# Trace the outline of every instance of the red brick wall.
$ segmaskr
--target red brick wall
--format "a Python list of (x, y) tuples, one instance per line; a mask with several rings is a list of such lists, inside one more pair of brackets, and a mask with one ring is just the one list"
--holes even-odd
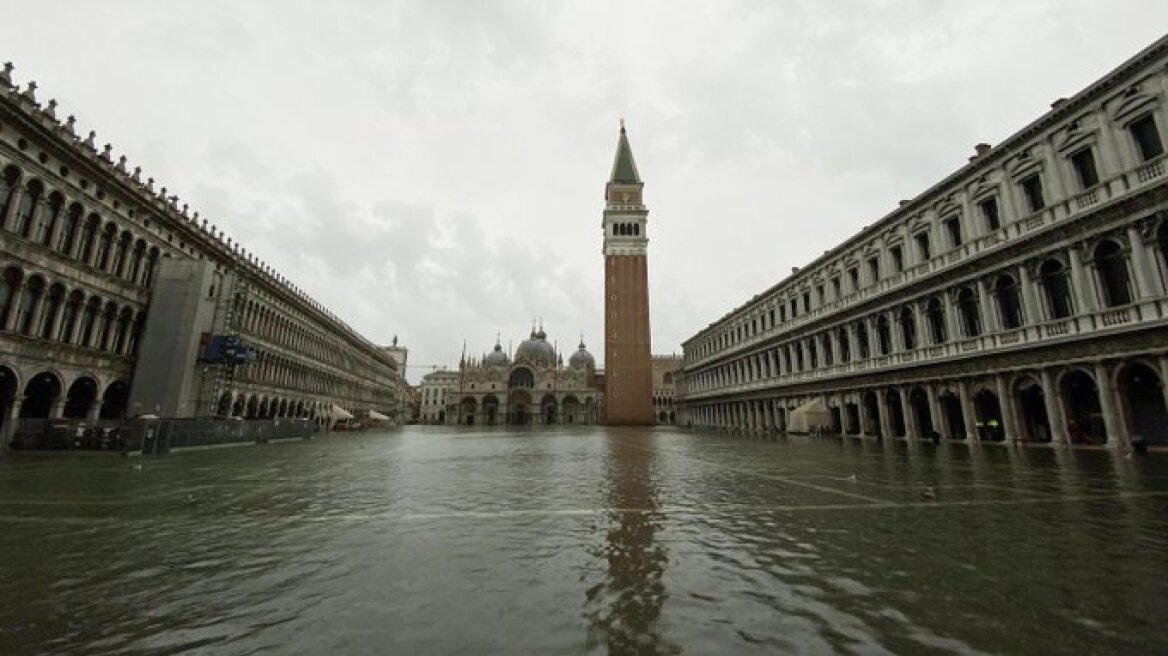
[(609, 256), (605, 258), (605, 364), (606, 378), (605, 399), (606, 423), (612, 425), (650, 425), (654, 423), (652, 404), (652, 378), (648, 291), (647, 284), (647, 258), (643, 255), (633, 256)]

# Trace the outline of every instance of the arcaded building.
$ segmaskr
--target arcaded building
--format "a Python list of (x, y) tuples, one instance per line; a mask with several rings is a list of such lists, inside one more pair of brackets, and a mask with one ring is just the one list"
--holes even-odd
[(143, 414), (171, 417), (322, 418), (340, 407), (359, 417), (372, 412), (397, 416), (404, 383), (393, 354), (370, 342), (177, 198), (97, 140), (94, 132), (79, 136), (73, 117), (59, 117), (56, 100), (40, 101), (34, 81), (21, 88), (13, 87), (10, 63), (0, 73), (0, 437), (9, 437), (19, 421), (64, 418), (91, 421)]
[(856, 435), (1127, 445), (1134, 437), (1168, 445), (1168, 319), (1168, 191), (1164, 138), (1168, 131), (1168, 38), (1163, 38), (1075, 96), (1053, 102), (1051, 110), (998, 145), (978, 145), (968, 164), (684, 341), (684, 371), (676, 396), (680, 424), (748, 431), (821, 430)]
[(652, 381), (652, 403), (654, 415), (657, 424), (676, 424), (676, 413), (674, 403), (674, 399), (676, 388), (675, 380), (684, 365), (681, 357), (676, 355), (653, 355), (651, 359)]
[(599, 423), (602, 410), (602, 391), (598, 383), (595, 361), (582, 340), (565, 365), (561, 354), (551, 342), (541, 326), (519, 345), (512, 357), (497, 340), (492, 351), (478, 358), (469, 358), (464, 354), (460, 361), (456, 381), (447, 376), (435, 377), (433, 387), (443, 385), (446, 404), (444, 419), (447, 424), (467, 425), (590, 424)]

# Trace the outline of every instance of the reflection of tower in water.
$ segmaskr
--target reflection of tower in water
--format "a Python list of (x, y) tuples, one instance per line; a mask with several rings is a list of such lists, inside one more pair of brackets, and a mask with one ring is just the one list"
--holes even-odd
[(586, 591), (589, 625), (588, 648), (606, 644), (609, 654), (679, 654), (681, 650), (664, 642), (658, 626), (662, 606), (667, 596), (663, 579), (667, 556), (663, 547), (655, 542), (662, 518), (658, 510), (652, 472), (655, 456), (651, 432), (630, 430), (609, 432), (607, 461), (609, 490), (606, 518), (609, 524), (604, 543), (596, 555), (607, 560), (606, 579)]

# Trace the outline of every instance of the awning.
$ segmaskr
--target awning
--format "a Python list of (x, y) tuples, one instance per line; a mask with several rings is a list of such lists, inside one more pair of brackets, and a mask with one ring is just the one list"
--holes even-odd
[(344, 420), (351, 419), (355, 416), (334, 403), (327, 414), (328, 417), (334, 420)]
[(390, 421), (389, 417), (378, 412), (370, 410), (368, 414), (368, 419), (374, 421)]
[(792, 411), (788, 422), (787, 431), (795, 433), (808, 433), (811, 426), (829, 426), (831, 422), (831, 415), (822, 398), (815, 398)]

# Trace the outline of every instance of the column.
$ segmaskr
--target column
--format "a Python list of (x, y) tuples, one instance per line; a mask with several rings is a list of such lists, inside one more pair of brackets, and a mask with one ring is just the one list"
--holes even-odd
[(864, 319), (867, 330), (868, 351), (870, 357), (876, 357), (879, 353), (878, 337), (874, 319), (871, 317), (865, 317)]
[(1129, 240), (1131, 255), (1131, 263), (1137, 288), (1135, 296), (1142, 301), (1154, 298), (1160, 294), (1158, 277), (1155, 272), (1154, 268), (1150, 266), (1148, 249), (1144, 243), (1139, 227), (1131, 224), (1127, 229), (1127, 235)]
[(13, 222), (17, 210), (23, 197), (27, 192), (23, 184), (18, 180), (13, 187), (9, 203), (4, 216), (0, 218), (0, 229), (9, 230), (14, 226)]
[(1071, 266), (1071, 281), (1075, 297), (1077, 313), (1083, 314), (1095, 311), (1097, 307), (1092, 280), (1089, 279), (1082, 263), (1078, 246), (1068, 248), (1068, 256)]
[(901, 410), (904, 418), (906, 438), (913, 439), (920, 437), (920, 432), (916, 416), (909, 398), (909, 388), (903, 386), (898, 392), (900, 399)]
[(963, 337), (956, 314), (957, 309), (956, 304), (955, 294), (953, 290), (945, 290), (942, 295), (943, 313), (946, 329), (946, 333), (947, 341), (955, 342), (963, 338)]
[(1003, 374), (994, 375), (995, 385), (999, 399), (999, 404), (1002, 416), (1002, 433), (1005, 441), (1015, 440), (1019, 439), (1014, 399), (1011, 391)]
[(886, 439), (892, 437), (890, 414), (887, 405), (886, 390), (881, 389), (877, 391), (877, 404), (879, 419), (880, 435)]
[(27, 276), (12, 287), (10, 299), (10, 307), (8, 315), (5, 319), (3, 329), (10, 332), (15, 331), (16, 324), (18, 319), (20, 302), (22, 293), (27, 280)]
[(965, 438), (966, 441), (974, 441), (978, 438), (976, 427), (976, 418), (975, 409), (969, 389), (969, 384), (962, 380), (958, 385), (960, 403), (964, 420)]
[(1022, 316), (1024, 325), (1029, 326), (1039, 321), (1040, 314), (1038, 311), (1038, 304), (1035, 293), (1034, 284), (1031, 279), (1028, 266), (1023, 264), (1018, 268), (1020, 285), (1022, 308)]
[(998, 324), (996, 320), (996, 313), (993, 308), (994, 302), (994, 296), (991, 292), (988, 280), (983, 278), (977, 280), (976, 288), (979, 296), (979, 308), (983, 327), (982, 334), (991, 334), (998, 331)]
[(846, 334), (849, 344), (849, 362), (855, 361), (860, 359), (860, 351), (856, 328), (854, 323), (850, 322), (846, 326)]
[(18, 390), (14, 397), (10, 408), (4, 421), (3, 430), (0, 430), (0, 448), (6, 447), (10, 442), (15, 431), (16, 425), (19, 419), (19, 410), (25, 398)]
[(938, 391), (934, 385), (926, 384), (925, 389), (927, 395), (930, 412), (930, 417), (934, 430), (945, 439), (950, 439), (953, 437), (950, 433), (947, 420), (945, 421), (940, 404)]
[(1049, 369), (1041, 369), (1040, 378), (1043, 390), (1047, 417), (1051, 430), (1051, 443), (1065, 443), (1069, 442), (1060, 390), (1055, 388), (1054, 377)]
[(1127, 449), (1129, 437), (1123, 428), (1117, 411), (1114, 387), (1110, 379), (1110, 373), (1104, 363), (1100, 362), (1093, 366), (1107, 438), (1106, 447), (1113, 449)]

